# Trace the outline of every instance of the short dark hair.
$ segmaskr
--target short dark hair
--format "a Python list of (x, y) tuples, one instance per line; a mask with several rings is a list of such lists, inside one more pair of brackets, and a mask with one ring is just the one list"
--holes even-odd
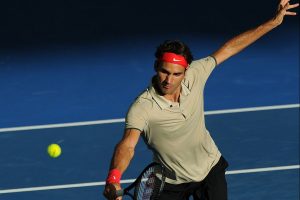
[(193, 60), (193, 56), (188, 46), (182, 42), (178, 40), (167, 40), (165, 41), (157, 47), (155, 54), (155, 55), (157, 62), (162, 56), (165, 52), (169, 52), (181, 55), (185, 58), (189, 65)]

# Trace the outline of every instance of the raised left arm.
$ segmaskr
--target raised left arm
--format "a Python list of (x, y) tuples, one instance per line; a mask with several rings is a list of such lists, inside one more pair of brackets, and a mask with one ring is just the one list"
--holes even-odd
[(248, 46), (253, 43), (267, 33), (278, 26), (282, 23), (285, 16), (288, 15), (296, 15), (296, 12), (292, 12), (288, 10), (295, 8), (299, 6), (299, 3), (295, 4), (289, 4), (289, 0), (281, 0), (278, 7), (275, 17), (256, 27), (234, 37), (228, 41), (219, 49), (212, 54), (215, 58), (217, 62), (217, 64), (219, 64), (223, 62), (232, 56), (238, 53)]

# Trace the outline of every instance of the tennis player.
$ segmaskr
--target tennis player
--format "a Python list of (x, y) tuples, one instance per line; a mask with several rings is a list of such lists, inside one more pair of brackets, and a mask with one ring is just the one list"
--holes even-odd
[(289, 0), (281, 0), (275, 16), (266, 22), (231, 39), (211, 55), (199, 60), (194, 60), (189, 48), (180, 41), (166, 41), (158, 46), (155, 54), (156, 60), (154, 65), (156, 73), (149, 87), (133, 102), (126, 116), (126, 126), (123, 138), (117, 145), (112, 158), (104, 192), (104, 196), (109, 199), (121, 199), (121, 197), (115, 197), (115, 191), (121, 189), (120, 182), (121, 176), (125, 171), (134, 155), (134, 150), (140, 136), (141, 135), (153, 153), (154, 161), (161, 163), (176, 173), (176, 180), (168, 179), (160, 196), (160, 200), (183, 200), (192, 195), (194, 199), (227, 200), (227, 185), (225, 177), (225, 170), (228, 164), (219, 151), (205, 126), (203, 103), (203, 92), (206, 81), (215, 67), (242, 50), (273, 29), (280, 25), (286, 15), (297, 15), (289, 10), (298, 7), (299, 3), (290, 5)]

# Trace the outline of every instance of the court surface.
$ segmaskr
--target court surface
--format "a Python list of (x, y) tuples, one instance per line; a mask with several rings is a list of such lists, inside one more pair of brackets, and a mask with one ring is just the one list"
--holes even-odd
[[(86, 200), (103, 199), (102, 191), (114, 146), (121, 138), (124, 125), (124, 116), (132, 100), (148, 85), (152, 74), (153, 54), (154, 48), (163, 38), (148, 38), (145, 44), (145, 38), (132, 38), (114, 45), (104, 44), (77, 47), (61, 46), (50, 47), (46, 49), (27, 49), (27, 51), (6, 51), (1, 53), (0, 84), (1, 97), (0, 102), (0, 200), (53, 200)], [(284, 199), (295, 200), (299, 199), (299, 55), (298, 42), (287, 44), (270, 38), (266, 38), (217, 68), (208, 81), (205, 92), (206, 125), (220, 150), (230, 165), (227, 172), (229, 199), (237, 200), (258, 199)], [(131, 182), (145, 165), (151, 161), (151, 154), (141, 140), (138, 145), (134, 159), (122, 178), (124, 182)], [(181, 38), (191, 44), (191, 48), (197, 58), (208, 55), (220, 42), (209, 37), (200, 39), (189, 35), (181, 35)], [(60, 143), (63, 153), (58, 159), (52, 159), (47, 156), (46, 149), (49, 143)], [(298, 31), (291, 30), (286, 37), (298, 39)]]
[[(115, 123), (30, 130), (7, 132), (1, 132), (1, 186), (0, 195), (1, 199), (101, 199), (101, 195), (109, 161), (113, 148), (112, 144), (116, 143), (120, 137), (120, 133), (123, 126), (122, 122)], [(297, 199), (299, 192), (299, 156), (298, 152), (299, 144), (299, 105), (291, 105), (295, 108), (268, 107), (253, 111), (243, 111), (239, 110), (213, 113), (208, 112), (206, 116), (208, 129), (212, 132), (216, 142), (230, 164), (227, 174), (229, 189), (230, 199)], [(123, 180), (133, 179), (143, 167), (151, 161), (151, 155), (141, 141), (136, 150), (136, 155), (130, 167), (124, 175)], [(50, 141), (60, 143), (63, 150), (62, 156), (53, 160), (46, 155), (45, 148)], [(45, 188), (38, 188), (42, 186), (49, 186)], [(55, 186), (62, 187), (55, 190)], [(79, 184), (77, 186), (69, 184)]]

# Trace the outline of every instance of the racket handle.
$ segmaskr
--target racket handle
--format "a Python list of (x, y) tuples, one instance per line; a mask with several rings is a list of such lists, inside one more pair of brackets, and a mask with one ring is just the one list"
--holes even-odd
[(118, 197), (125, 195), (124, 194), (124, 190), (122, 189), (120, 190), (116, 190), (116, 194), (115, 192), (117, 198)]

